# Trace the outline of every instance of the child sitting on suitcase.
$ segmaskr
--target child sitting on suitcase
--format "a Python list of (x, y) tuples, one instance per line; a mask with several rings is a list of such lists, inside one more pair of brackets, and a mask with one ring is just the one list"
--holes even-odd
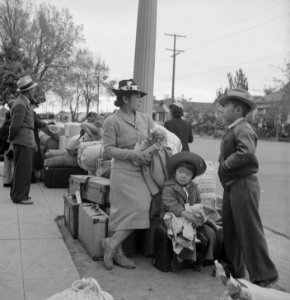
[(174, 253), (171, 265), (172, 272), (179, 272), (185, 267), (185, 263), (189, 261), (193, 262), (193, 269), (200, 271), (204, 260), (213, 260), (213, 253), (216, 241), (216, 232), (217, 228), (215, 222), (206, 218), (206, 210), (202, 209), (200, 194), (197, 185), (192, 181), (195, 177), (204, 173), (206, 169), (205, 161), (199, 156), (190, 152), (180, 152), (170, 157), (167, 162), (168, 173), (171, 178), (164, 183), (162, 194), (162, 200), (165, 225), (166, 223), (168, 237), (172, 240)]

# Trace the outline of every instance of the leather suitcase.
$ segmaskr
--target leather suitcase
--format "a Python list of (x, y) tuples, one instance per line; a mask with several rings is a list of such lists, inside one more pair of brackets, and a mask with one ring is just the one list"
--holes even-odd
[(81, 193), (81, 185), (86, 183), (86, 181), (95, 176), (89, 175), (71, 175), (69, 179), (69, 183), (68, 192), (70, 195), (75, 195), (75, 192), (78, 191)]
[(81, 204), (79, 208), (79, 220), (78, 237), (83, 246), (87, 251), (93, 260), (99, 260), (103, 259), (103, 248), (101, 242), (107, 235), (108, 229), (108, 221), (109, 217), (104, 211), (100, 209), (98, 205), (86, 204)]
[(167, 230), (164, 221), (162, 221), (155, 231), (154, 244), (153, 265), (158, 269), (163, 272), (168, 272), (172, 271), (170, 266), (173, 256), (173, 251), (172, 244), (171, 240), (167, 237)]
[(65, 224), (67, 227), (73, 238), (76, 239), (78, 238), (78, 232), (79, 206), (81, 206), (77, 203), (76, 198), (74, 195), (66, 194), (63, 195), (64, 201), (64, 218)]
[(138, 236), (138, 246), (140, 250), (140, 251), (145, 257), (149, 257), (153, 256), (154, 252), (154, 247), (155, 233), (156, 229), (160, 224), (163, 220), (159, 217), (155, 217), (151, 219), (150, 220), (150, 228), (145, 230), (140, 230), (140, 234)]
[(84, 175), (88, 172), (78, 167), (54, 167), (56, 168), (51, 167), (47, 167), (45, 168), (44, 177), (44, 184), (45, 184), (47, 188), (68, 188), (70, 175)]
[(92, 177), (85, 181), (87, 182), (81, 184), (81, 198), (91, 202), (97, 203), (103, 207), (105, 207), (109, 206), (109, 198), (110, 184), (110, 180), (106, 178), (94, 176)]

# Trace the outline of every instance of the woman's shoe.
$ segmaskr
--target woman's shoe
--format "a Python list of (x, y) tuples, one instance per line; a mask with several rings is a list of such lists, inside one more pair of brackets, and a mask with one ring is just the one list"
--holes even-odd
[(136, 267), (135, 263), (122, 252), (124, 251), (120, 252), (118, 250), (113, 258), (113, 262), (117, 265), (123, 268), (131, 269), (135, 269)]
[(113, 257), (115, 254), (116, 250), (110, 246), (110, 238), (106, 238), (102, 240), (102, 245), (104, 249), (104, 263), (107, 270), (112, 270), (113, 268)]

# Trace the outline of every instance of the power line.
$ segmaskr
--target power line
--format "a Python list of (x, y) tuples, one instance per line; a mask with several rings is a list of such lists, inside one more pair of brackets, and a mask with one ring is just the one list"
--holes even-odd
[(178, 76), (178, 78), (185, 78), (192, 77), (197, 75), (206, 74), (212, 72), (221, 71), (219, 70), (227, 69), (233, 67), (238, 66), (255, 63), (261, 61), (267, 60), (267, 59), (276, 57), (284, 55), (289, 52), (288, 51), (282, 53), (270, 56), (269, 56), (259, 59), (244, 62), (236, 63), (238, 64), (229, 65), (214, 69), (208, 70), (206, 71), (189, 74), (188, 75)]
[(271, 19), (266, 22), (261, 23), (244, 29), (233, 33), (222, 36), (222, 37), (207, 41), (197, 44), (185, 49), (186, 50), (187, 50), (207, 44), (217, 41), (222, 40), (229, 37), (234, 36), (241, 33), (248, 31), (276, 21), (279, 20), (281, 20), (281, 18), (289, 16), (290, 14), (285, 14), (287, 15), (282, 15), (275, 18)]
[(173, 56), (172, 54), (173, 60), (173, 64), (172, 81), (172, 92), (171, 96), (172, 102), (174, 101), (174, 97), (175, 79), (175, 72), (176, 56), (180, 54), (180, 53), (185, 51), (181, 50), (177, 50), (176, 47), (176, 39), (177, 37), (181, 37), (185, 38), (186, 36), (174, 34), (164, 34), (167, 36), (172, 36), (174, 39), (174, 45), (173, 49), (168, 49), (168, 48), (165, 50), (172, 51), (173, 51)]
[(257, 11), (259, 12), (259, 15), (264, 12), (270, 9), (279, 7), (280, 6), (283, 4), (285, 4), (285, 2), (281, 2), (280, 4), (276, 5), (276, 4), (265, 8), (261, 10), (259, 5), (258, 10), (251, 10), (250, 14), (245, 15), (241, 15), (243, 16), (243, 18), (234, 22), (225, 24), (224, 25), (220, 27), (210, 31), (206, 31), (205, 34), (211, 34), (217, 32), (218, 32), (222, 29), (239, 23), (243, 22), (246, 20), (251, 19), (251, 17), (255, 17), (258, 15), (255, 13), (254, 14), (252, 13)]

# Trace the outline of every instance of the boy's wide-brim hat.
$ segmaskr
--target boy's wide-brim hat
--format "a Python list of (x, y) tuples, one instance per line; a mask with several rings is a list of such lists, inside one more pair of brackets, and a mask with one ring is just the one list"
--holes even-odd
[(219, 100), (219, 103), (223, 108), (229, 99), (235, 100), (235, 99), (240, 101), (247, 105), (250, 109), (251, 111), (255, 109), (256, 109), (257, 105), (253, 100), (253, 98), (250, 93), (243, 89), (238, 88), (234, 88), (234, 89), (229, 90), (226, 95), (222, 96)]
[(148, 94), (143, 91), (141, 91), (139, 86), (138, 85), (133, 79), (128, 79), (130, 80), (121, 80), (118, 85), (118, 89), (112, 89), (113, 93), (117, 96), (129, 94), (139, 93), (141, 96), (142, 97)]
[(32, 78), (28, 75), (21, 77), (17, 82), (17, 87), (18, 87), (17, 91), (20, 92), (26, 91), (31, 89), (37, 86), (38, 84), (32, 80)]
[(167, 163), (167, 167), (169, 174), (170, 178), (172, 176), (178, 166), (183, 163), (189, 164), (193, 166), (195, 170), (196, 171), (194, 175), (195, 177), (203, 174), (206, 170), (206, 164), (204, 160), (198, 155), (194, 153), (190, 152), (180, 152), (168, 158)]

